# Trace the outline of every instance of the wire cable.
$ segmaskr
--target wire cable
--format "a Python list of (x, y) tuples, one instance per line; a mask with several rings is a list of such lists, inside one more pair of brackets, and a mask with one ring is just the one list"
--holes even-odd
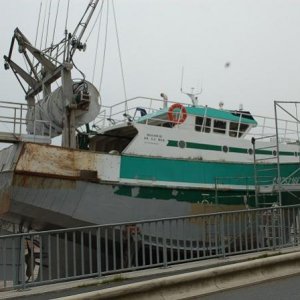
[(100, 15), (100, 21), (102, 16), (102, 11), (104, 0), (102, 0), (101, 6), (99, 11), (94, 22), (88, 35), (85, 41), (86, 44), (90, 36), (93, 31), (96, 24), (99, 18)]
[(53, 33), (52, 37), (51, 46), (53, 46), (54, 42), (55, 35), (57, 23), (58, 13), (59, 12), (60, 0), (58, 0), (57, 3), (56, 13), (54, 23), (53, 29)]
[(42, 6), (42, 2), (41, 0), (40, 5), (38, 17), (38, 20), (37, 25), (35, 39), (34, 46), (36, 47), (37, 42), (38, 34), (40, 23), (41, 12)]
[(103, 78), (104, 69), (105, 63), (106, 52), (107, 40), (108, 27), (109, 11), (109, 1), (107, 1), (107, 9), (106, 20), (105, 37), (104, 43), (103, 60), (101, 72), (101, 76), (100, 78), (99, 89), (98, 88), (99, 92), (101, 89)]
[(65, 26), (65, 30), (67, 30), (68, 20), (69, 12), (69, 8), (70, 0), (68, 0), (67, 7), (66, 15)]
[[(120, 64), (122, 76), (123, 85), (125, 100), (127, 100), (126, 87), (125, 83), (125, 79), (123, 65), (121, 51), (119, 38), (118, 31), (116, 16), (114, 2), (114, 0), (112, 0), (113, 13), (115, 25), (116, 33), (117, 42), (119, 55)], [(126, 110), (127, 112), (127, 109)]]
[(102, 11), (104, 0), (102, 0), (102, 2), (99, 13), (101, 12), (101, 14), (98, 14), (99, 17), (100, 15), (99, 22), (97, 36), (96, 45), (96, 49), (94, 59), (93, 69), (92, 76), (92, 83), (94, 83), (95, 70), (96, 68), (98, 54), (99, 42), (101, 26), (102, 17)]
[(52, 0), (50, 0), (49, 4), (48, 13), (48, 17), (46, 30), (45, 45), (44, 47), (46, 48), (47, 47), (47, 43), (48, 39), (49, 28), (51, 13)]
[(48, 5), (48, 1), (47, 3), (44, 10), (44, 18), (42, 28), (42, 32), (40, 42), (40, 49), (42, 49), (42, 45), (44, 34), (45, 21), (46, 17), (46, 13)]

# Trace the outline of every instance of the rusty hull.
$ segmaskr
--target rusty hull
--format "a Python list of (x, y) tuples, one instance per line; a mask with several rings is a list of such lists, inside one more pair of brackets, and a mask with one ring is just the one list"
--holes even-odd
[[(24, 143), (15, 171), (20, 174), (37, 175), (44, 175), (48, 177), (69, 178), (77, 179), (82, 178), (82, 171), (91, 172), (95, 172), (97, 168), (96, 163), (96, 153), (92, 152), (64, 148), (53, 146), (28, 143)], [(94, 174), (93, 178), (98, 177)]]
[(78, 188), (78, 182), (99, 182), (101, 179), (97, 171), (97, 159), (99, 165), (99, 155), (93, 152), (69, 149), (53, 146), (29, 143), (19, 143), (0, 151), (0, 167), (2, 164), (2, 170), (0, 173), (0, 218), (13, 223), (26, 224), (31, 228), (42, 229), (83, 225), (92, 224), (83, 220), (80, 221), (73, 215), (80, 203), (84, 190)]

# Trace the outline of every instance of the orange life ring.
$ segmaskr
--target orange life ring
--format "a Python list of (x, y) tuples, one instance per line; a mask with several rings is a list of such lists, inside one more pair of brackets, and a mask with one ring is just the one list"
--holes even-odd
[[(187, 116), (187, 111), (185, 107), (181, 104), (179, 103), (175, 103), (171, 105), (168, 111), (168, 119), (172, 122), (176, 124), (180, 124), (184, 122), (186, 120)], [(174, 110), (179, 110), (178, 112), (174, 112)]]

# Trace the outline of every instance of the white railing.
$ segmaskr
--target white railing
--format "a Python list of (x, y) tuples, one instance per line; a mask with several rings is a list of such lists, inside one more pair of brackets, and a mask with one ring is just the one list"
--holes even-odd
[[(253, 115), (253, 118), (257, 121), (258, 125), (247, 134), (247, 138), (251, 138), (254, 137), (258, 138), (269, 137), (268, 140), (276, 142), (276, 121), (274, 117), (268, 117), (256, 115)], [(300, 134), (299, 129), (299, 124), (295, 121), (284, 119), (277, 118), (277, 123), (279, 143), (298, 143)]]
[[(102, 106), (101, 110), (97, 118), (95, 119), (94, 126), (96, 129), (100, 129), (123, 122), (129, 119), (135, 121), (141, 117), (140, 110), (143, 109), (149, 114), (158, 111), (164, 107), (164, 100), (160, 99), (144, 97), (135, 97), (111, 106)], [(168, 105), (178, 102), (175, 101), (168, 101)], [(181, 103), (188, 106), (193, 106), (189, 103)]]
[[(28, 104), (24, 103), (19, 103), (3, 101), (0, 101), (0, 133), (4, 138), (2, 138), (2, 142), (7, 135), (9, 143), (12, 140), (8, 137), (13, 136), (17, 140), (23, 140), (38, 141), (39, 138), (47, 138), (50, 143), (51, 137), (51, 122), (49, 121), (33, 119), (27, 119), (27, 113), (29, 109)], [(33, 132), (28, 133), (27, 128), (28, 124), (31, 124), (32, 130)], [(37, 126), (40, 129), (37, 135)]]
[[(149, 114), (158, 111), (164, 107), (164, 101), (161, 99), (142, 97), (137, 97), (130, 99), (111, 106), (102, 106), (101, 112), (95, 120), (93, 126), (95, 130), (100, 131), (104, 128), (109, 127), (128, 120), (135, 121), (141, 117), (140, 111), (143, 109)], [(272, 136), (275, 137), (276, 133), (276, 123), (274, 117), (268, 117), (257, 115), (251, 115), (257, 121), (257, 126), (251, 129), (245, 136), (246, 139), (250, 139), (253, 137), (271, 137), (267, 140), (272, 141)], [(281, 119), (277, 119), (279, 143), (296, 143), (300, 140), (299, 135), (299, 124), (293, 120)], [(195, 129), (196, 124), (189, 126), (189, 130)], [(244, 112), (241, 116), (246, 117), (250, 115)], [(168, 101), (168, 106), (173, 103), (177, 103), (174, 101)], [(192, 103), (181, 103), (188, 106), (192, 106)], [(239, 137), (238, 131), (240, 127), (239, 125), (235, 136)], [(164, 120), (160, 120), (156, 116), (155, 121), (166, 121)], [(227, 133), (229, 132), (229, 128), (227, 128)], [(154, 117), (150, 119), (154, 121)], [(230, 130), (230, 132), (234, 132), (234, 130)], [(240, 121), (243, 118), (239, 117)]]

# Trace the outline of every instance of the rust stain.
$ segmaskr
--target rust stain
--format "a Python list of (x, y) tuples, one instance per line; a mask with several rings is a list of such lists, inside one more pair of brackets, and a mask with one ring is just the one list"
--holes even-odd
[[(240, 210), (245, 209), (245, 206), (241, 204), (242, 205), (223, 205), (219, 204), (201, 203), (194, 203), (192, 204), (191, 205), (191, 214), (193, 215), (204, 214), (208, 214), (222, 212)], [(205, 218), (194, 218), (196, 219), (191, 219), (191, 223), (203, 225), (206, 221)]]
[(70, 149), (46, 145), (26, 143), (22, 152), (15, 171), (41, 174), (47, 174), (53, 176), (61, 176), (79, 178), (81, 170), (92, 171), (96, 171), (96, 153), (74, 149)]
[(28, 188), (37, 189), (75, 189), (76, 187), (76, 181), (72, 180), (45, 177), (35, 176), (29, 176), (27, 173), (26, 175), (16, 174), (14, 177), (13, 185), (15, 186)]
[(10, 208), (11, 201), (10, 192), (6, 190), (5, 191), (1, 191), (0, 196), (0, 216), (8, 212)]

